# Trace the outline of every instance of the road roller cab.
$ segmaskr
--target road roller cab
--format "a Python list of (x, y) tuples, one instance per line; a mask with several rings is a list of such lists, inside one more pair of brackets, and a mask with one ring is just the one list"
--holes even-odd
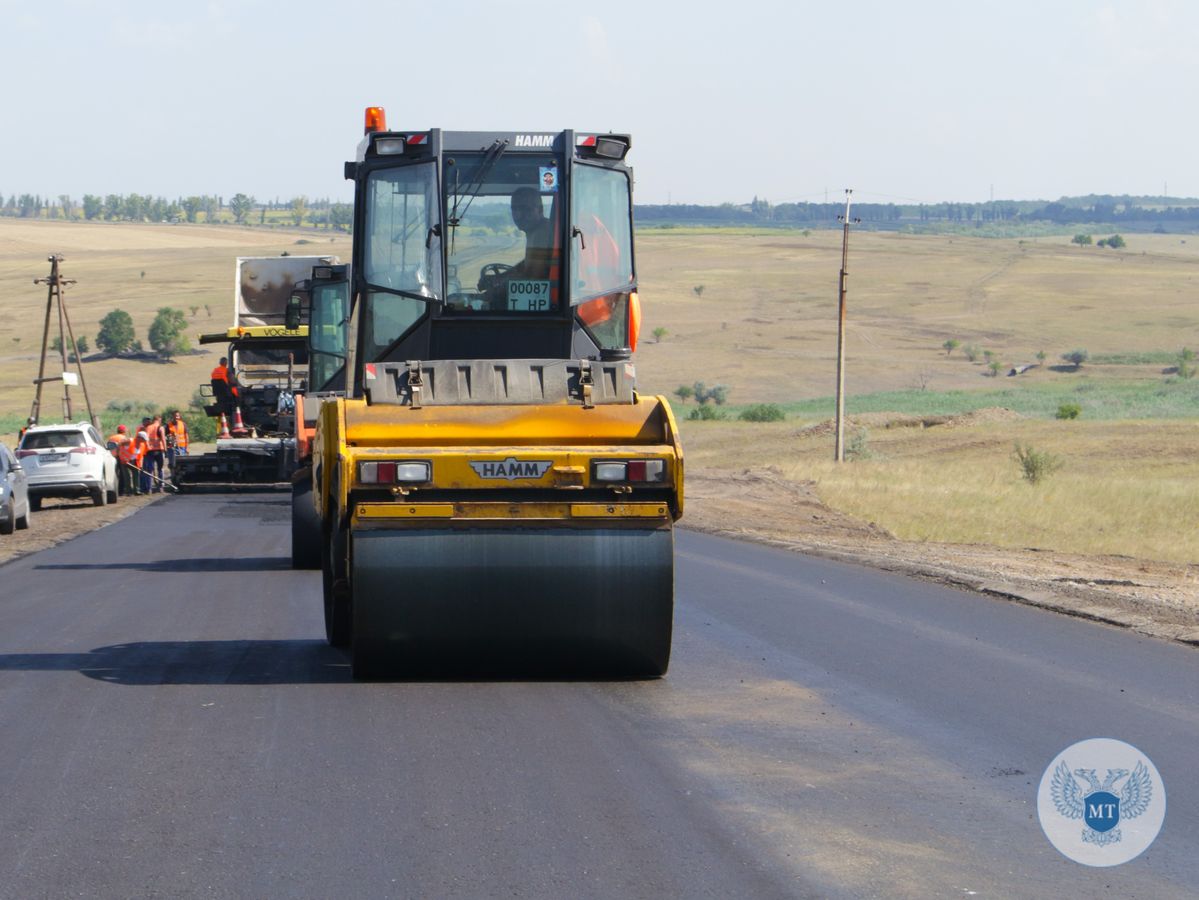
[(313, 453), (314, 509), (320, 524), (327, 636), (332, 644), (350, 647), (355, 676), (368, 678), (391, 671), (594, 670), (657, 677), (668, 668), (673, 608), (673, 523), (682, 513), (683, 460), (676, 425), (665, 398), (638, 395), (632, 358), (639, 326), (627, 136), (599, 133), (387, 131), (380, 110), (368, 110), (367, 133), (345, 174), (355, 182), (353, 261), (344, 285), (350, 311), (345, 337), (345, 395), (322, 404)]

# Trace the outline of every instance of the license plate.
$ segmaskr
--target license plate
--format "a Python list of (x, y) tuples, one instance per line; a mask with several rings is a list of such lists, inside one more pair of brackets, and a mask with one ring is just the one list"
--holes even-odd
[(508, 310), (532, 312), (550, 310), (550, 282), (546, 280), (522, 280), (514, 279), (508, 282)]
[(63, 453), (52, 453), (48, 454), (44, 454), (39, 458), (43, 462), (61, 462), (67, 459), (67, 454)]

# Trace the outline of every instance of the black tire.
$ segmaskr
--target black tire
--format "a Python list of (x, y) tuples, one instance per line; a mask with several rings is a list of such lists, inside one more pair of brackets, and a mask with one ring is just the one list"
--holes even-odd
[(16, 528), (19, 530), (27, 530), (29, 527), (29, 513), (27, 509), (27, 513), (16, 521)]
[(311, 478), (292, 483), (291, 564), (293, 569), (314, 570), (322, 567), (321, 539), (321, 523), (313, 505)]
[(15, 505), (11, 498), (8, 505), (7, 516), (0, 523), (0, 535), (11, 535), (15, 529), (16, 522), (15, 513)]
[(107, 491), (107, 503), (118, 503), (119, 493), (117, 488), (115, 484), (113, 489)]
[(352, 627), (350, 591), (347, 576), (345, 559), (346, 543), (343, 529), (333, 527), (327, 540), (323, 541), (321, 555), (326, 639), (331, 646), (344, 649), (350, 645)]
[(30, 510), (36, 512), (42, 510), (42, 497), (30, 495), (29, 500)]
[(103, 485), (92, 492), (92, 499), (94, 506), (101, 507), (106, 506), (108, 501), (108, 496), (106, 486)]

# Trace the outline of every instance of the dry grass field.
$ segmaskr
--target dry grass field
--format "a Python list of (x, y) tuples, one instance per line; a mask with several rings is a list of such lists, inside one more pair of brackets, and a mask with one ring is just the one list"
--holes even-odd
[[(1082, 346), (1092, 354), (1199, 348), (1199, 239), (1167, 235), (1131, 235), (1123, 252), (1072, 246), (1067, 237), (1017, 240), (854, 232), (850, 241), (846, 391), (853, 394), (925, 387), (931, 391), (989, 386), (982, 366), (968, 366), (959, 350), (948, 356), (939, 348), (949, 338), (995, 351), (1005, 364), (1033, 363), (1039, 349), (1055, 364), (1060, 354)], [(637, 359), (641, 385), (669, 390), (697, 380), (730, 385), (730, 403), (783, 402), (835, 392), (837, 293), (841, 235), (836, 231), (748, 233), (688, 233), (673, 229), (638, 232), (638, 264), (645, 304), (643, 339)], [(1153, 376), (1160, 367), (1144, 369), (1089, 367), (1090, 375)], [(650, 333), (658, 326), (669, 329), (659, 344)]]
[[(78, 282), (66, 289), (67, 306), (76, 337), (85, 334), (92, 355), (100, 318), (117, 307), (131, 314), (139, 338), (148, 349), (146, 332), (160, 306), (180, 308), (187, 314), (193, 347), (205, 352), (166, 363), (107, 360), (85, 363), (85, 377), (94, 407), (102, 410), (110, 400), (143, 399), (159, 404), (185, 403), (208, 375), (220, 350), (215, 345), (199, 349), (195, 339), (202, 332), (225, 330), (233, 318), (235, 258), (241, 256), (337, 254), (349, 258), (349, 241), (343, 234), (333, 241), (323, 232), (208, 226), (41, 222), (0, 219), (0, 299), (6, 310), (0, 321), (0, 415), (27, 415), (32, 402), (46, 301), (46, 287), (32, 281), (49, 273), (48, 255), (63, 254), (62, 274)], [(43, 422), (61, 416), (61, 385), (47, 384), (43, 396)], [(76, 417), (81, 419), (82, 391), (71, 389)]]
[[(1199, 423), (1194, 393), (1167, 400), (1170, 419), (1133, 420), (1119, 414), (1064, 422), (1043, 413), (951, 428), (885, 428), (885, 414), (868, 428), (871, 458), (835, 467), (828, 429), (803, 430), (821, 416), (793, 412), (784, 423), (685, 422), (689, 472), (711, 479), (756, 470), (811, 491), (834, 512), (877, 525), (900, 541), (976, 544), (1198, 564)], [(1079, 347), (1108, 358), (1199, 347), (1199, 241), (1171, 235), (1131, 235), (1124, 251), (1074, 247), (1066, 237), (1012, 240), (860, 232), (851, 239), (847, 389), (851, 399), (882, 391), (909, 391), (906, 413), (947, 396), (946, 392), (1084, 390), (1115, 386), (1130, 392), (1178, 393), (1194, 383), (1169, 387), (1162, 363), (1086, 365), (1074, 373), (1057, 364), (1061, 353)], [(637, 369), (642, 390), (665, 393), (696, 381), (728, 385), (730, 405), (770, 402), (792, 404), (833, 394), (840, 232), (649, 230), (638, 233), (638, 261), (645, 312)], [(188, 311), (191, 335), (224, 328), (231, 318), (235, 256), (350, 252), (347, 238), (309, 231), (187, 226), (32, 223), (2, 219), (0, 223), (0, 294), (8, 311), (0, 322), (0, 416), (24, 416), (29, 408), (46, 290), (31, 281), (47, 273), (47, 253), (63, 252), (74, 328), (93, 344), (99, 318), (118, 306), (132, 314), (141, 340), (159, 306)], [(213, 365), (213, 351), (165, 363), (102, 360), (85, 368), (95, 407), (134, 397), (164, 404), (185, 402)], [(1005, 365), (1034, 362), (1037, 350), (1047, 353), (1047, 365), (1017, 378), (985, 378), (985, 367), (940, 349), (948, 338), (993, 351)], [(1064, 467), (1041, 485), (1025, 484), (1011, 453), (1017, 439), (1060, 456)], [(760, 501), (786, 513), (788, 493), (775, 491)], [(55, 418), (59, 394), (49, 388), (43, 419)], [(732, 513), (751, 531), (753, 508)]]

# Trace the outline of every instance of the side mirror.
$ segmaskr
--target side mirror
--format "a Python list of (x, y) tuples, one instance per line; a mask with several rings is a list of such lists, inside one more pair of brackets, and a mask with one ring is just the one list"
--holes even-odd
[(301, 327), (302, 321), (302, 305), (301, 298), (297, 295), (292, 295), (288, 300), (285, 312), (285, 328), (289, 331), (296, 331)]

